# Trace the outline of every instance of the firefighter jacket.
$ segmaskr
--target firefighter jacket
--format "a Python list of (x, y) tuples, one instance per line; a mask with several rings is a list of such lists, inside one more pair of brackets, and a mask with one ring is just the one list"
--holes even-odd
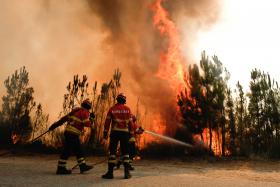
[(118, 103), (109, 109), (109, 110), (107, 114), (105, 124), (104, 131), (106, 134), (109, 130), (111, 125), (111, 131), (120, 131), (133, 133), (134, 132), (131, 115), (131, 111), (129, 107), (128, 107), (123, 104)]
[(73, 109), (67, 116), (68, 122), (66, 126), (65, 131), (76, 135), (81, 135), (83, 131), (84, 127), (91, 127), (91, 123), (89, 117), (89, 111), (83, 108), (75, 108), (77, 109)]

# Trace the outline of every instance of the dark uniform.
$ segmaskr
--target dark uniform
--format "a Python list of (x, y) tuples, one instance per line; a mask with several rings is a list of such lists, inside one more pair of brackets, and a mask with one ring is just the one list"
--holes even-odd
[(108, 172), (101, 177), (107, 179), (112, 179), (113, 177), (113, 169), (117, 162), (116, 156), (118, 143), (120, 142), (120, 146), (124, 165), (124, 178), (129, 179), (131, 176), (129, 172), (129, 160), (128, 143), (130, 135), (130, 133), (134, 131), (132, 130), (133, 126), (131, 116), (131, 111), (129, 107), (125, 106), (126, 98), (123, 94), (119, 94), (117, 97), (117, 102), (119, 102), (109, 109), (105, 122), (104, 133), (104, 137), (106, 140), (108, 136), (108, 132), (111, 125), (111, 130), (109, 148), (110, 153), (108, 161)]
[[(143, 134), (144, 130), (142, 127), (137, 124), (137, 120), (135, 115), (132, 115), (133, 127), (132, 129), (134, 129), (134, 133), (130, 133), (128, 146), (129, 158), (129, 170), (134, 170), (134, 166), (133, 168), (132, 164), (134, 158), (137, 154), (136, 140), (136, 136), (139, 135)], [(116, 168), (119, 169), (122, 162), (120, 158), (117, 163)]]
[(72, 151), (74, 153), (77, 159), (80, 168), (80, 172), (82, 173), (89, 170), (93, 168), (92, 166), (86, 165), (84, 154), (81, 147), (80, 139), (80, 135), (82, 134), (84, 126), (85, 127), (91, 127), (90, 115), (89, 110), (91, 107), (91, 103), (88, 101), (90, 100), (86, 100), (82, 103), (82, 107), (77, 108), (73, 109), (70, 113), (62, 118), (57, 122), (53, 124), (50, 128), (50, 130), (52, 130), (66, 122), (67, 122), (67, 126), (65, 128), (64, 136), (65, 138), (63, 150), (59, 160), (56, 174), (71, 174), (71, 170), (67, 170), (66, 168), (66, 164), (68, 159), (71, 155)]

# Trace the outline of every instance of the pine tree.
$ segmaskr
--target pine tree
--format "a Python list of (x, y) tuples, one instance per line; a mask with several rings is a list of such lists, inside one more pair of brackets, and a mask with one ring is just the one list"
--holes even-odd
[(79, 75), (74, 75), (73, 80), (73, 82), (69, 82), (66, 88), (68, 93), (64, 94), (63, 109), (63, 110), (60, 115), (61, 116), (68, 114), (74, 107), (79, 107), (83, 100), (89, 97), (88, 88), (89, 85), (87, 79), (88, 79), (86, 75), (83, 75), (81, 80), (79, 77)]
[(18, 140), (27, 141), (32, 133), (32, 126), (30, 116), (32, 110), (36, 105), (33, 96), (34, 91), (33, 87), (29, 87), (29, 75), (24, 66), (18, 71), (17, 69), (12, 75), (7, 78), (4, 82), (5, 87), (8, 94), (2, 97), (3, 102), (2, 107), (2, 116), (4, 123), (8, 124), (11, 131), (11, 136), (17, 136)]
[(189, 132), (193, 134), (200, 134), (201, 138), (202, 139), (203, 139), (202, 134), (203, 130), (205, 127), (205, 123), (203, 123), (202, 118), (202, 113), (201, 106), (203, 99), (203, 92), (201, 83), (201, 79), (198, 66), (195, 63), (194, 65), (189, 67), (189, 82), (190, 90), (185, 90), (185, 92), (181, 92), (178, 96), (178, 105), (179, 105), (183, 120), (183, 123)]
[[(48, 129), (48, 122), (49, 116), (48, 114), (44, 114), (41, 103), (40, 105), (39, 103), (36, 108), (36, 110), (34, 116), (32, 120), (32, 124), (33, 128), (32, 135), (31, 139), (33, 139), (37, 136), (47, 131)], [(45, 136), (40, 139), (45, 138), (42, 140), (45, 140), (46, 136)]]
[(262, 127), (261, 118), (261, 113), (263, 105), (262, 101), (261, 90), (261, 73), (259, 70), (255, 69), (251, 72), (251, 74), (250, 89), (248, 109), (250, 117), (251, 137), (251, 143), (253, 147), (255, 153), (259, 153), (260, 152), (261, 144), (261, 131)]
[(229, 87), (226, 92), (227, 97), (227, 101), (226, 104), (228, 117), (229, 125), (229, 140), (230, 138), (229, 146), (229, 150), (231, 154), (231, 155), (235, 156), (236, 154), (236, 147), (235, 143), (236, 139), (236, 132), (235, 121), (234, 110), (234, 106), (233, 99), (231, 94), (231, 90)]
[[(216, 144), (218, 147), (214, 148), (218, 151), (220, 149), (219, 144), (219, 129), (224, 127), (225, 123), (224, 114), (224, 106), (226, 82), (229, 76), (223, 67), (217, 56), (214, 56), (212, 62), (206, 55), (203, 51), (200, 62), (201, 75), (198, 66), (190, 66), (189, 71), (189, 81), (185, 82), (189, 84), (190, 90), (186, 89), (184, 93), (180, 93), (178, 97), (178, 104), (180, 108), (181, 113), (184, 120), (183, 122), (188, 129), (193, 133), (200, 133), (203, 140), (204, 138), (202, 133), (205, 128), (209, 128), (209, 149), (212, 153), (212, 131), (215, 130), (218, 136)], [(222, 75), (226, 72), (226, 76)]]
[(234, 91), (236, 92), (237, 96), (235, 100), (235, 110), (237, 133), (237, 140), (238, 144), (237, 145), (239, 148), (239, 154), (243, 155), (247, 150), (247, 153), (249, 149), (248, 146), (250, 144), (248, 138), (246, 138), (248, 134), (250, 131), (250, 126), (248, 118), (247, 103), (246, 97), (244, 93), (243, 88), (239, 81), (238, 80), (236, 87), (238, 88)]

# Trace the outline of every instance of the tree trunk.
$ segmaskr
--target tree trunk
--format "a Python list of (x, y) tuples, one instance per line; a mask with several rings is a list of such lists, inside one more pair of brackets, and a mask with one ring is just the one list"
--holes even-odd
[(201, 138), (202, 142), (204, 140), (203, 137), (203, 133), (204, 132), (200, 133)]
[(210, 119), (208, 123), (209, 123), (209, 151), (211, 155), (212, 152), (212, 122), (211, 124)]
[(225, 156), (225, 125), (223, 121), (222, 126), (222, 156)]

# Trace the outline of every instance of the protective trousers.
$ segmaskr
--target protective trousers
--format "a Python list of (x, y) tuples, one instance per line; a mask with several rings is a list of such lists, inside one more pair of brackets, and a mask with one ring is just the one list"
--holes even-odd
[(112, 131), (110, 135), (110, 142), (109, 146), (110, 154), (108, 162), (108, 172), (103, 177), (105, 178), (109, 176), (111, 179), (113, 176), (113, 169), (117, 162), (116, 157), (117, 148), (119, 141), (120, 143), (120, 145), (122, 156), (124, 166), (125, 178), (130, 178), (131, 176), (129, 173), (128, 166), (129, 168), (129, 157), (128, 148), (129, 134), (128, 132), (118, 131)]
[(133, 159), (136, 155), (136, 145), (134, 140), (133, 142), (129, 142), (128, 148), (129, 152), (129, 156), (130, 160), (129, 162), (131, 166)]
[(122, 155), (123, 161), (123, 163), (128, 163), (129, 161), (129, 153), (128, 146), (129, 134), (128, 132), (118, 131), (112, 131), (110, 135), (110, 143), (109, 148), (110, 154), (108, 163), (112, 163), (116, 164), (116, 155), (118, 143), (120, 142), (120, 147)]
[(83, 152), (81, 146), (80, 140), (78, 135), (73, 134), (66, 132), (64, 133), (65, 139), (62, 155), (61, 153), (60, 159), (58, 162), (58, 166), (62, 167), (66, 167), (66, 163), (68, 159), (71, 155), (72, 151), (74, 153), (77, 158), (79, 165), (84, 164), (85, 164), (85, 160)]

